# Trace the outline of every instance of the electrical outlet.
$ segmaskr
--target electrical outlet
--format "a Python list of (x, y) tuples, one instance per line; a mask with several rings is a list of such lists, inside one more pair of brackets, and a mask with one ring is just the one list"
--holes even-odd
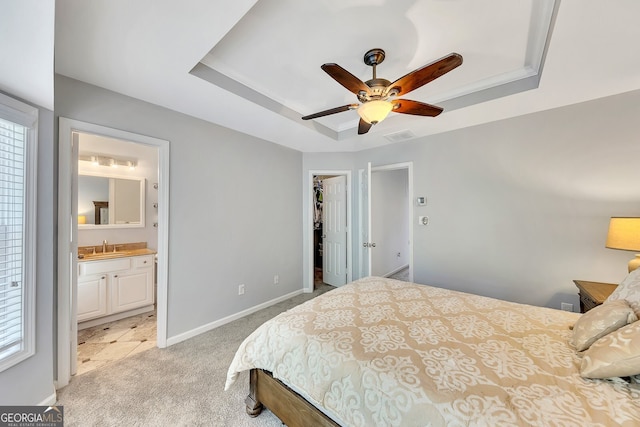
[(418, 225), (425, 226), (429, 224), (429, 217), (427, 216), (419, 216), (418, 219)]
[(273, 282), (274, 285), (279, 284), (279, 275), (275, 274), (277, 275), (274, 275)]
[(243, 295), (245, 292), (245, 286), (244, 284), (240, 284), (238, 287), (238, 295)]
[(573, 312), (573, 304), (569, 303), (561, 303), (561, 310), (572, 312)]

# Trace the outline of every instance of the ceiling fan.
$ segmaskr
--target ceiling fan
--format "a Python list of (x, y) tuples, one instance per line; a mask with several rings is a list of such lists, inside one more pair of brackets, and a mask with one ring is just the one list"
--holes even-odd
[(386, 79), (376, 78), (376, 66), (383, 62), (385, 58), (385, 53), (383, 49), (375, 48), (365, 53), (364, 58), (365, 64), (373, 67), (373, 78), (365, 82), (356, 77), (340, 66), (334, 63), (323, 64), (321, 68), (341, 85), (356, 95), (361, 104), (349, 104), (302, 117), (304, 121), (355, 109), (360, 116), (358, 134), (366, 134), (373, 125), (383, 120), (392, 111), (405, 114), (436, 117), (444, 110), (440, 107), (416, 101), (392, 98), (403, 95), (420, 87), (447, 73), (462, 64), (462, 56), (456, 53), (452, 53), (405, 75), (392, 83)]

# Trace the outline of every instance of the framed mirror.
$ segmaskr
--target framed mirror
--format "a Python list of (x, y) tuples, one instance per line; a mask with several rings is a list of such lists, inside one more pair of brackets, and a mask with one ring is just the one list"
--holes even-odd
[(81, 173), (78, 177), (78, 229), (115, 228), (141, 228), (145, 226), (145, 178), (128, 176), (100, 175)]

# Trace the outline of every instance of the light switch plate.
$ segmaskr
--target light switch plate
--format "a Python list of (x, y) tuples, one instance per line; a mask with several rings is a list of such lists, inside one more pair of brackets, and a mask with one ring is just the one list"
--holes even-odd
[(425, 206), (427, 202), (426, 197), (420, 196), (422, 197), (417, 197), (416, 201), (418, 206)]

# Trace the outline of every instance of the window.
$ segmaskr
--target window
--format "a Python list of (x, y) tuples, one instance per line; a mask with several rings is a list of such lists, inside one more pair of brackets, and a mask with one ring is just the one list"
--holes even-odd
[(38, 113), (37, 109), (0, 94), (0, 372), (35, 354), (35, 229), (36, 213), (35, 201), (37, 125)]

